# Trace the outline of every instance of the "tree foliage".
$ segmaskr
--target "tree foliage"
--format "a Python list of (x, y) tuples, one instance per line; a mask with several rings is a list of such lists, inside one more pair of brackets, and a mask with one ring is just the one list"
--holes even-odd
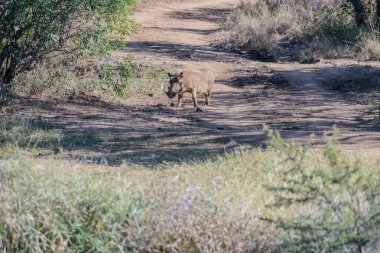
[(17, 73), (31, 69), (38, 62), (45, 58), (55, 56), (59, 54), (69, 54), (74, 55), (91, 53), (97, 51), (106, 51), (110, 46), (112, 40), (118, 40), (118, 37), (123, 36), (136, 30), (136, 25), (133, 21), (129, 7), (134, 4), (136, 0), (0, 0), (0, 82), (6, 83), (11, 81)]

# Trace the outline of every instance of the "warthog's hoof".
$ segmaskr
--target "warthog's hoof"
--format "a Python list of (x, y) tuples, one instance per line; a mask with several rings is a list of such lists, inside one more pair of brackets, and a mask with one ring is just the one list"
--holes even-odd
[(199, 107), (197, 107), (196, 110), (196, 112), (206, 112), (204, 110)]
[(52, 151), (54, 155), (57, 155), (62, 151), (58, 148), (56, 147), (52, 149)]
[(172, 107), (175, 107), (175, 103), (170, 103), (171, 108)]

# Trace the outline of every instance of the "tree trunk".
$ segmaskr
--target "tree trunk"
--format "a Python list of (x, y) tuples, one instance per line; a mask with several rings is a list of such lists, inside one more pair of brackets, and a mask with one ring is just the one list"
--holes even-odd
[[(361, 26), (365, 24), (366, 23), (365, 12), (365, 5), (363, 1), (364, 0), (349, 0), (349, 1), (353, 6), (354, 9), (356, 22), (357, 26)], [(379, 1), (380, 1), (380, 0), (376, 0)]]
[(354, 9), (356, 22), (357, 26), (368, 25), (372, 24), (373, 22), (378, 23), (379, 23), (380, 13), (380, 0), (348, 0), (353, 6)]
[(8, 65), (7, 63), (5, 68), (4, 75), (3, 74), (2, 78), (1, 82), (6, 83), (6, 84), (12, 82), (15, 77), (16, 73), (17, 64), (16, 63), (11, 60), (13, 59), (8, 59), (9, 61)]
[(358, 249), (358, 253), (366, 253), (366, 250), (364, 246), (359, 243), (360, 244), (357, 244)]
[(350, 0), (354, 8), (356, 23), (359, 26), (361, 26), (365, 24), (364, 6), (361, 0)]

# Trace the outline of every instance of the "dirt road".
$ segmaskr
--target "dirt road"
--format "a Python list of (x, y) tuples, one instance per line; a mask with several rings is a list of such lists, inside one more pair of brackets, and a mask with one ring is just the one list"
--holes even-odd
[[(234, 149), (240, 145), (259, 146), (265, 145), (267, 140), (266, 135), (261, 129), (263, 124), (280, 131), (284, 139), (288, 142), (306, 143), (314, 133), (313, 143), (317, 146), (325, 143), (323, 136), (331, 133), (335, 124), (339, 130), (339, 137), (344, 149), (364, 151), (370, 154), (380, 155), (380, 131), (372, 127), (373, 115), (368, 114), (368, 108), (345, 100), (342, 95), (325, 89), (321, 83), (336, 76), (345, 75), (349, 61), (338, 61), (313, 65), (287, 64), (268, 64), (246, 59), (239, 55), (218, 50), (211, 46), (212, 36), (238, 0), (204, 0), (184, 3), (162, 4), (142, 8), (136, 14), (137, 21), (142, 25), (141, 32), (129, 39), (127, 49), (115, 53), (120, 57), (133, 57), (136, 62), (161, 66), (165, 65), (190, 68), (209, 68), (217, 73), (217, 81), (211, 102), (213, 106), (205, 108), (206, 112), (198, 113), (192, 108), (190, 96), (187, 97), (189, 103), (186, 109), (169, 107), (170, 102), (157, 98), (147, 98), (139, 103), (118, 104), (102, 102), (95, 99), (76, 100), (40, 98), (21, 100), (19, 105), (24, 113), (38, 116), (63, 133), (62, 142), (64, 153), (70, 159), (82, 159), (98, 162), (102, 161), (112, 165), (119, 165), (125, 162), (151, 167), (167, 162), (181, 162), (190, 160), (207, 158), (216, 153)], [(263, 85), (262, 80), (269, 81), (277, 85)]]
[[(328, 79), (344, 74), (347, 66), (350, 62), (339, 61), (310, 65), (292, 64), (266, 64), (244, 59), (239, 55), (220, 51), (210, 46), (212, 35), (219, 28), (221, 23), (231, 9), (239, 1), (223, 0), (208, 0), (188, 3), (162, 4), (143, 9), (136, 14), (137, 21), (142, 24), (143, 28), (141, 32), (130, 40), (126, 51), (134, 53), (136, 61), (147, 62), (159, 65), (164, 64), (190, 68), (206, 68), (214, 70), (217, 74), (218, 79), (213, 98), (213, 106), (207, 109), (206, 113), (195, 114), (184, 111), (185, 117), (191, 116), (188, 123), (214, 131), (219, 135), (233, 139), (240, 143), (258, 144), (265, 139), (260, 129), (263, 124), (267, 124), (270, 128), (279, 130), (287, 141), (303, 142), (308, 140), (311, 133), (315, 134), (315, 144), (323, 143), (322, 138), (325, 133), (331, 133), (334, 125), (338, 128), (339, 139), (346, 149), (363, 150), (378, 152), (380, 145), (380, 131), (372, 127), (373, 114), (369, 116), (367, 107), (347, 101), (339, 94), (325, 89), (321, 84)], [(284, 89), (264, 89), (253, 84), (252, 76), (260, 74), (265, 65), (279, 73), (289, 82), (290, 86)]]

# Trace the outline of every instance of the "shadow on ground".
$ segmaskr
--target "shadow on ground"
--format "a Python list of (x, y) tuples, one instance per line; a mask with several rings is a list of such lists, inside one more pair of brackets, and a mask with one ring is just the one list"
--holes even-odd
[(179, 11), (171, 12), (168, 14), (171, 19), (186, 20), (200, 21), (219, 24), (223, 22), (226, 18), (232, 12), (231, 8), (218, 9), (212, 8), (199, 8), (194, 10), (194, 9), (187, 11)]
[[(188, 107), (184, 109), (171, 108), (163, 105), (149, 106), (137, 106), (115, 105), (98, 101), (64, 101), (38, 98), (18, 98), (17, 103), (23, 112), (30, 110), (24, 114), (29, 116), (27, 127), (22, 129), (28, 135), (35, 135), (38, 131), (41, 139), (28, 139), (18, 142), (19, 147), (31, 149), (40, 156), (49, 156), (57, 148), (62, 149), (65, 158), (77, 160), (84, 160), (96, 163), (105, 162), (112, 166), (118, 166), (124, 163), (140, 164), (149, 167), (153, 167), (165, 163), (189, 162), (209, 159), (218, 154), (233, 150), (241, 143), (235, 142), (233, 136), (224, 135), (221, 127), (202, 127), (192, 123), (192, 115), (197, 114), (188, 101)], [(251, 139), (250, 145), (261, 144), (257, 139)], [(51, 136), (50, 132), (57, 133)], [(13, 140), (9, 139), (5, 141), (11, 142)]]
[[(244, 84), (238, 88), (234, 80), (220, 80), (234, 87), (234, 91), (221, 91), (214, 93), (211, 107), (205, 108), (205, 112), (197, 113), (191, 106), (191, 100), (187, 98), (187, 108), (183, 109), (173, 108), (164, 104), (133, 106), (112, 104), (98, 101), (76, 101), (41, 99), (18, 99), (17, 106), (28, 115), (37, 114), (43, 124), (43, 130), (60, 131), (61, 139), (52, 145), (52, 142), (40, 142), (38, 148), (42, 149), (63, 148), (69, 159), (83, 159), (95, 162), (106, 161), (111, 165), (116, 166), (126, 163), (140, 164), (145, 166), (152, 167), (165, 163), (187, 162), (208, 159), (222, 153), (236, 149), (241, 145), (252, 147), (264, 147), (268, 144), (266, 136), (261, 129), (263, 124), (279, 131), (286, 142), (305, 143), (310, 142), (310, 135), (315, 134), (312, 145), (321, 145), (325, 144), (324, 133), (332, 134), (334, 125), (338, 128), (341, 143), (345, 145), (356, 145), (375, 146), (380, 144), (380, 133), (378, 128), (373, 127), (373, 116), (361, 107), (343, 97), (340, 93), (335, 93), (320, 86), (309, 86), (306, 82), (303, 90), (301, 86), (280, 88), (266, 85), (267, 80), (260, 86), (255, 82), (250, 86), (248, 74), (243, 77)], [(283, 71), (280, 75), (301, 75), (299, 71)], [(312, 70), (317, 75), (322, 71), (331, 71), (327, 68)], [(41, 128), (41, 122), (37, 122), (34, 128)]]
[(173, 43), (154, 41), (142, 41), (134, 42), (129, 42), (126, 50), (138, 53), (145, 53), (150, 55), (154, 55), (158, 57), (167, 56), (179, 60), (207, 61), (230, 62), (236, 60), (236, 56), (231, 54), (227, 54), (218, 49), (207, 46), (197, 46), (178, 43)]

